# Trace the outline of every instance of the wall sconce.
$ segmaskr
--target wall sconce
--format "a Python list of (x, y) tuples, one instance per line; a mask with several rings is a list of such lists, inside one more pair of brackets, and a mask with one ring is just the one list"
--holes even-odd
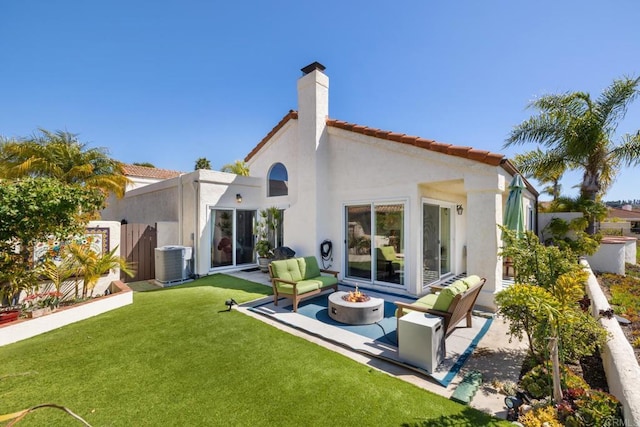
[(459, 204), (456, 206), (456, 210), (458, 215), (462, 215), (463, 213), (463, 206)]
[(236, 196), (236, 201), (237, 203), (241, 203), (242, 201), (242, 195), (239, 193), (237, 193)]

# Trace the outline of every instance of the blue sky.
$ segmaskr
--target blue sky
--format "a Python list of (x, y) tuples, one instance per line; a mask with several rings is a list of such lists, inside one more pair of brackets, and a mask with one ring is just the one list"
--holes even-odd
[[(5, 0), (0, 3), (0, 134), (6, 137), (28, 136), (38, 128), (72, 131), (92, 146), (107, 147), (113, 157), (125, 162), (150, 162), (161, 168), (191, 171), (198, 157), (208, 157), (214, 169), (245, 156), (290, 109), (297, 109), (296, 83), (302, 67), (316, 60), (325, 65), (330, 81), (330, 117), (449, 143), (505, 153), (508, 157), (534, 147), (502, 148), (510, 129), (533, 113), (524, 107), (538, 95), (580, 90), (596, 96), (617, 77), (640, 75), (640, 3), (635, 0), (587, 1), (378, 1), (211, 1), (181, 0), (133, 1)], [(640, 198), (639, 167), (623, 170), (605, 200)], [(638, 99), (618, 129), (619, 135), (640, 129), (640, 103)], [(565, 192), (574, 195), (581, 175), (572, 173), (563, 181)], [(353, 167), (367, 168), (366, 159)]]

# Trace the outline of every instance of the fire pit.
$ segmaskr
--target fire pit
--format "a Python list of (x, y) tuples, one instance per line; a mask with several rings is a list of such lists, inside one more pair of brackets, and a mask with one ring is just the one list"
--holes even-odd
[(344, 324), (358, 325), (371, 324), (382, 320), (384, 316), (384, 299), (371, 297), (357, 290), (350, 292), (345, 292), (341, 291), (330, 294), (328, 300), (328, 314), (332, 319)]

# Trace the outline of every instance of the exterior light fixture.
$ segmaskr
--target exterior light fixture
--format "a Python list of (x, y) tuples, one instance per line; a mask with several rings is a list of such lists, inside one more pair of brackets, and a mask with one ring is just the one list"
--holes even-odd
[(242, 201), (242, 195), (239, 193), (237, 193), (236, 196), (236, 201), (237, 203), (241, 203)]
[(456, 206), (456, 210), (458, 215), (462, 215), (463, 213), (463, 206), (459, 204)]

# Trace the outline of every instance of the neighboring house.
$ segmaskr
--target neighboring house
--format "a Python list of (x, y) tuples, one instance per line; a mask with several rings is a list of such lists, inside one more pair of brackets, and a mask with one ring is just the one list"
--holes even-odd
[(601, 229), (612, 229), (621, 231), (623, 235), (634, 235), (640, 233), (640, 210), (634, 210), (631, 205), (625, 205), (619, 208), (608, 207), (607, 221), (600, 223)]
[[(178, 229), (176, 244), (194, 247), (194, 273), (202, 275), (255, 265), (254, 226), (258, 210), (273, 206), (283, 211), (283, 221), (279, 229), (283, 244), (295, 250), (298, 255), (325, 255), (323, 265), (339, 271), (341, 282), (413, 295), (424, 294), (430, 285), (464, 272), (486, 276), (487, 282), (478, 301), (484, 307), (495, 309), (494, 294), (502, 289), (502, 260), (497, 256), (501, 246), (498, 224), (502, 224), (509, 183), (517, 170), (503, 155), (329, 119), (329, 80), (322, 65), (315, 63), (305, 68), (298, 82), (298, 111), (290, 111), (246, 157), (251, 176), (245, 177), (207, 170), (199, 170), (128, 191), (123, 199), (114, 202), (104, 213), (103, 218), (142, 222), (174, 221)], [(527, 181), (523, 201), (527, 228), (534, 230), (537, 192)]]
[(127, 164), (123, 165), (125, 175), (129, 178), (130, 182), (127, 186), (126, 191), (128, 191), (147, 185), (171, 178), (179, 176), (182, 172), (157, 168)]

